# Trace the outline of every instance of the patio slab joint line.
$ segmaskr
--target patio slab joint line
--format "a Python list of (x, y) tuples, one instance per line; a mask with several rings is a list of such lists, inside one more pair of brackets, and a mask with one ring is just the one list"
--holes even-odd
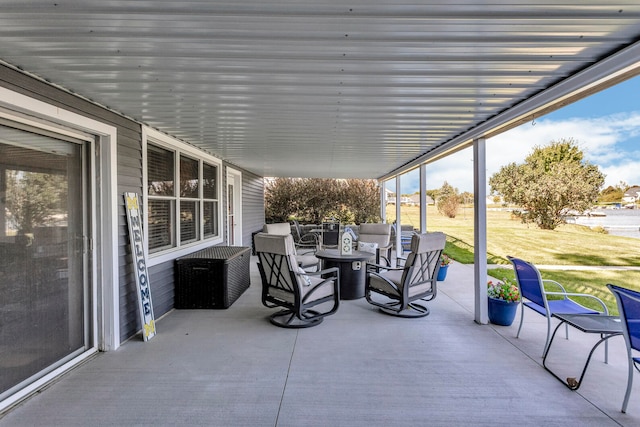
[(285, 393), (287, 387), (289, 375), (291, 371), (291, 368), (294, 354), (296, 349), (298, 336), (299, 336), (299, 331), (296, 331), (295, 339), (293, 345), (292, 351), (287, 369), (287, 374), (284, 383), (280, 401), (279, 405), (274, 426), (278, 425), (279, 418), (281, 411)]

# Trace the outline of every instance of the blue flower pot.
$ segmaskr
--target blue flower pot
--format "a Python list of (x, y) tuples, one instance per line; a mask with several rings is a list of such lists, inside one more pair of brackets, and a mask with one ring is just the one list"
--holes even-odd
[(445, 266), (440, 266), (437, 277), (437, 281), (444, 281), (446, 277), (449, 265), (443, 265)]
[(499, 299), (488, 297), (488, 316), (491, 323), (504, 326), (509, 326), (513, 323), (518, 305), (518, 302), (509, 302)]

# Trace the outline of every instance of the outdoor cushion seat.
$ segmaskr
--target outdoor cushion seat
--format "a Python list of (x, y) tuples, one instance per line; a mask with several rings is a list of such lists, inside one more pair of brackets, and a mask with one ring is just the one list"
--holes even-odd
[[(551, 335), (551, 318), (554, 313), (571, 314), (608, 314), (608, 310), (603, 301), (593, 295), (581, 293), (570, 293), (558, 282), (551, 280), (543, 280), (538, 269), (533, 264), (518, 258), (507, 256), (514, 268), (516, 280), (519, 288), (522, 307), (526, 307), (547, 318), (547, 335), (543, 355), (548, 351)], [(576, 297), (587, 298), (598, 302), (603, 311), (597, 311), (586, 307), (571, 299)], [(521, 309), (520, 323), (516, 337), (518, 338), (522, 328), (524, 317), (524, 308)], [(550, 291), (545, 290), (545, 284), (558, 290)], [(605, 354), (608, 354), (608, 342), (605, 342)], [(568, 339), (568, 326), (565, 324), (565, 334)], [(548, 295), (560, 299), (548, 299)]]
[(413, 234), (409, 253), (403, 266), (394, 268), (374, 264), (369, 267), (366, 274), (365, 296), (368, 302), (379, 307), (382, 312), (399, 317), (422, 317), (429, 314), (429, 309), (421, 302), (433, 300), (437, 293), (437, 274), (440, 267), (440, 257), (445, 246), (446, 236), (442, 232)]
[[(333, 283), (316, 277), (309, 277), (308, 279), (309, 283), (303, 283), (300, 288), (300, 296), (303, 301), (308, 294), (307, 303), (312, 303), (332, 296), (334, 292)], [(291, 304), (295, 304), (295, 296), (293, 293), (277, 288), (275, 288), (270, 291), (272, 296), (283, 300)]]
[(296, 254), (294, 255), (299, 266), (303, 268), (315, 267), (319, 264), (319, 260), (315, 255), (311, 254)]
[(263, 224), (263, 232), (265, 233), (279, 235), (284, 235), (291, 234), (291, 225), (286, 222), (282, 223)]
[(366, 244), (373, 244), (378, 246), (373, 251), (376, 255), (375, 264), (390, 266), (392, 246), (391, 239), (391, 225), (383, 223), (363, 223), (359, 225), (358, 238), (358, 249), (360, 250), (365, 249)]
[[(404, 285), (402, 278), (404, 269), (400, 270), (391, 270), (386, 274), (384, 275), (385, 281), (379, 277), (372, 275), (370, 279), (372, 283), (372, 287), (376, 288), (384, 292), (395, 292), (396, 289), (402, 291)], [(429, 290), (429, 283), (423, 283), (418, 285), (412, 286), (409, 289), (409, 296), (410, 298), (418, 294), (424, 293)]]
[(283, 309), (269, 316), (271, 323), (277, 326), (288, 328), (304, 328), (317, 325), (327, 316), (335, 313), (339, 306), (339, 268), (332, 268), (310, 273), (298, 266), (294, 256), (295, 244), (291, 235), (281, 235), (262, 233), (257, 233), (254, 239), (258, 260), (258, 267), (262, 282), (262, 304), (270, 308), (280, 307)]
[[(306, 270), (320, 270), (320, 260), (312, 254), (307, 253), (303, 254), (298, 254), (297, 251), (296, 246), (294, 243), (293, 254), (296, 259), (299, 266)], [(275, 235), (289, 235), (293, 237), (291, 231), (291, 224), (284, 222), (286, 223), (281, 223), (263, 224), (263, 233)]]

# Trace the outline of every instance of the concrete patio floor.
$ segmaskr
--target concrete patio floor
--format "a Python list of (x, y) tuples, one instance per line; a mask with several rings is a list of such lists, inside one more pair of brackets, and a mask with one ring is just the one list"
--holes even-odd
[[(444, 426), (468, 425), (569, 426), (640, 426), (640, 374), (637, 378), (626, 415), (620, 412), (627, 376), (624, 341), (621, 336), (610, 339), (610, 364), (603, 364), (603, 350), (597, 351), (579, 391), (570, 391), (543, 368), (541, 355), (546, 332), (545, 319), (527, 310), (522, 335), (516, 340), (517, 321), (510, 327), (476, 324), (473, 320), (473, 266), (452, 263), (446, 281), (440, 283), (438, 297), (429, 304), (431, 315), (420, 319), (399, 319), (382, 314), (365, 300), (343, 301), (338, 312), (313, 329), (287, 330), (272, 326), (266, 317), (274, 311), (260, 305), (260, 280), (253, 257), (251, 287), (228, 310), (175, 310), (157, 321), (158, 336), (145, 344), (138, 335), (116, 351), (98, 355), (0, 417), (0, 426), (142, 426), (146, 425), (259, 426)], [(548, 362), (567, 376), (575, 377), (597, 337), (570, 330), (569, 340), (557, 339)]]

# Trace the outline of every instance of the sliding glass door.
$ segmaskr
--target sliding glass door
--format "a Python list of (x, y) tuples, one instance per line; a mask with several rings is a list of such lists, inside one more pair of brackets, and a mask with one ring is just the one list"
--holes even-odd
[(88, 143), (50, 134), (45, 135), (23, 129), (0, 125), (0, 399), (49, 372), (86, 349), (89, 342), (89, 316), (91, 300), (88, 283), (88, 249), (90, 206), (86, 182)]

